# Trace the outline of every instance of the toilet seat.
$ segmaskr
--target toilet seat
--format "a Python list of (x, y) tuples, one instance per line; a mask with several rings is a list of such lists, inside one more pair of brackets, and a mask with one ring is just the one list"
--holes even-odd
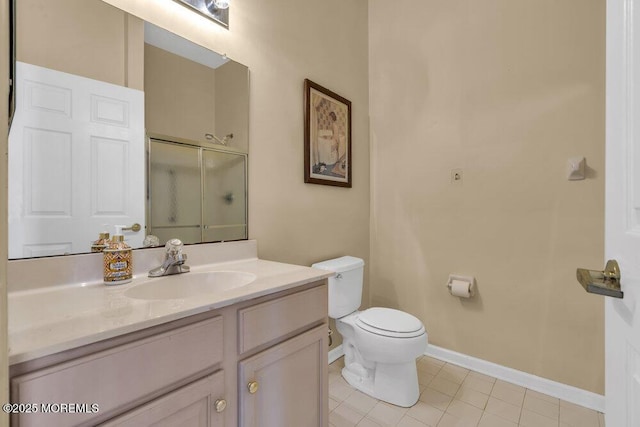
[(388, 337), (403, 338), (408, 338), (417, 337), (425, 334), (425, 329), (421, 321), (415, 317), (402, 311), (387, 308), (375, 307), (359, 313), (355, 323), (359, 328), (368, 332)]

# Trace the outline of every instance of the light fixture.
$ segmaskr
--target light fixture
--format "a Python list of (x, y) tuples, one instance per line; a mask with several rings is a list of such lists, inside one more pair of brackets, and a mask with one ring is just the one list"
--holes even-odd
[(230, 1), (228, 0), (210, 0), (206, 2), (212, 5), (210, 6), (216, 9), (228, 9), (229, 7)]
[(174, 0), (181, 4), (188, 7), (193, 10), (223, 26), (228, 29), (229, 27), (229, 7), (231, 0)]

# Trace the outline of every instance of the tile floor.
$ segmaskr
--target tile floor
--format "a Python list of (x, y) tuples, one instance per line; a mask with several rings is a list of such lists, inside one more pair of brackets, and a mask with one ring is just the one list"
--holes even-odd
[(329, 366), (329, 395), (330, 427), (374, 427), (387, 426), (410, 427), (476, 427), (604, 427), (604, 418), (601, 413), (448, 363), (424, 355), (417, 362), (421, 393), (419, 401), (412, 408), (402, 408), (379, 401), (350, 387), (341, 376), (340, 371), (344, 364), (342, 357)]

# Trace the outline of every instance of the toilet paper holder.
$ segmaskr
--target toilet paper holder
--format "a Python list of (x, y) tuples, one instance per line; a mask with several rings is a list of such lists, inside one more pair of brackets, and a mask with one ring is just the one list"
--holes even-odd
[(475, 278), (472, 276), (465, 276), (461, 275), (451, 274), (448, 278), (447, 287), (451, 293), (453, 281), (461, 281), (469, 284), (469, 293), (470, 293), (469, 297), (475, 296)]

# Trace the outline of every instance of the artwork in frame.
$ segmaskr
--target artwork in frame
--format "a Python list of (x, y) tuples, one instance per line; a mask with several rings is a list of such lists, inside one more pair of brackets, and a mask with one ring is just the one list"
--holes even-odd
[(304, 130), (305, 134), (304, 141), (304, 182), (327, 185), (347, 187), (352, 187), (351, 134), (351, 102), (331, 91), (305, 78), (304, 85), (304, 97), (305, 113)]

